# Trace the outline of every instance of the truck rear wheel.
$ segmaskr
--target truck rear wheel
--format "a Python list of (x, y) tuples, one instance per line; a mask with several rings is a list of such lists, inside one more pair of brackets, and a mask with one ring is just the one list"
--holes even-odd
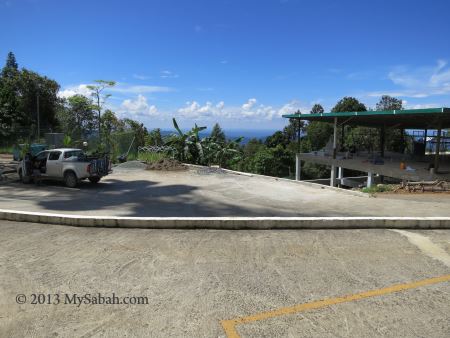
[(70, 188), (75, 188), (77, 185), (78, 184), (78, 180), (74, 172), (68, 171), (70, 172), (66, 172), (64, 176), (65, 185)]
[(96, 184), (100, 181), (101, 178), (99, 177), (90, 177), (88, 178), (91, 183)]

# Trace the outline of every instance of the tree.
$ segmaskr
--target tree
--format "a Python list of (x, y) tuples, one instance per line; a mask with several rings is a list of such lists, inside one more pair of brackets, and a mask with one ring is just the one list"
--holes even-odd
[(101, 142), (101, 112), (103, 108), (105, 101), (112, 95), (103, 93), (105, 89), (115, 86), (116, 82), (114, 81), (99, 80), (95, 80), (96, 85), (90, 85), (86, 87), (91, 91), (91, 95), (94, 99), (96, 103), (95, 109), (97, 110), (98, 114), (98, 131), (100, 144)]
[(310, 112), (312, 114), (319, 114), (324, 113), (324, 107), (323, 109), (322, 105), (318, 104), (314, 104)]
[(92, 100), (82, 95), (75, 95), (66, 99), (63, 108), (58, 111), (57, 116), (61, 127), (65, 134), (71, 136), (72, 139), (78, 141), (89, 136), (94, 129), (97, 123), (97, 117), (94, 111), (94, 106)]
[[(387, 150), (396, 152), (400, 152), (404, 151), (407, 143), (405, 137), (399, 129), (394, 129), (390, 128), (385, 130), (385, 145)], [(387, 95), (383, 95), (380, 100), (376, 105), (376, 111), (393, 110), (399, 110), (403, 109), (403, 104), (402, 100)]]
[(19, 108), (19, 75), (18, 66), (13, 53), (9, 51), (5, 65), (2, 69), (0, 76), (0, 139), (6, 139), (15, 133), (15, 128), (21, 123), (24, 118), (23, 114), (20, 113)]
[(284, 132), (278, 131), (277, 130), (274, 134), (266, 138), (265, 142), (264, 142), (267, 147), (272, 148), (273, 148), (279, 145), (286, 147), (289, 142), (288, 140), (283, 133)]
[(225, 143), (226, 142), (226, 138), (225, 134), (222, 129), (218, 123), (216, 123), (213, 127), (211, 132), (210, 137), (216, 141), (217, 142), (221, 143)]
[(143, 146), (145, 145), (146, 137), (148, 133), (147, 129), (145, 128), (143, 124), (137, 121), (127, 118), (123, 119), (123, 121), (125, 124), (125, 128), (127, 129), (131, 129), (134, 133), (135, 140), (134, 143), (136, 147)]
[(160, 128), (156, 128), (149, 132), (146, 139), (146, 145), (159, 146), (163, 145), (164, 142), (163, 141)]
[(7, 77), (11, 77), (15, 76), (18, 72), (18, 65), (15, 56), (12, 52), (9, 52), (7, 56), (6, 62), (1, 74), (2, 78)]
[(123, 132), (125, 128), (125, 122), (117, 117), (114, 112), (108, 109), (107, 108), (101, 117), (101, 129), (104, 136), (110, 135), (115, 132)]
[(380, 100), (376, 105), (376, 110), (378, 111), (393, 110), (399, 110), (403, 109), (403, 104), (402, 100), (392, 97), (388, 95), (383, 95)]
[(345, 97), (339, 101), (338, 102), (334, 107), (331, 112), (354, 112), (367, 111), (367, 109), (365, 105), (357, 100), (356, 98), (350, 97)]
[[(284, 126), (283, 133), (285, 138), (287, 142), (289, 142), (297, 140), (298, 134), (298, 128), (300, 127), (301, 131), (304, 127), (304, 122), (299, 120), (295, 118), (291, 118), (289, 119), (289, 123), (285, 128)], [(300, 111), (297, 111), (296, 114), (300, 114)]]
[(58, 125), (57, 114), (58, 108), (61, 102), (57, 95), (60, 87), (58, 83), (55, 81), (30, 70), (22, 69), (19, 78), (19, 95), (20, 99), (19, 110), (23, 115), (22, 126), (32, 129), (29, 131), (37, 130), (37, 126), (39, 125), (41, 129), (55, 129)]

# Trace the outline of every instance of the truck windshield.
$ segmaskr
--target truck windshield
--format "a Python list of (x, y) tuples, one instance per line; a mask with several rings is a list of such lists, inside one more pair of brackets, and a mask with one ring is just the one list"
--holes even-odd
[(64, 157), (65, 159), (73, 157), (77, 157), (77, 158), (82, 155), (83, 155), (83, 151), (81, 150), (76, 150), (72, 151), (68, 151), (64, 153)]

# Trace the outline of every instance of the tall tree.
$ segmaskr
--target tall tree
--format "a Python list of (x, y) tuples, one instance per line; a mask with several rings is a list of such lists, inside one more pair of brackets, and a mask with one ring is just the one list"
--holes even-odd
[(367, 110), (366, 106), (355, 98), (351, 97), (345, 97), (339, 101), (338, 102), (334, 107), (331, 112), (354, 112), (367, 111)]
[(23, 114), (20, 114), (19, 109), (19, 75), (20, 75), (15, 57), (13, 53), (9, 51), (5, 65), (2, 69), (0, 76), (0, 139), (5, 139), (12, 135), (15, 131), (15, 127), (23, 120)]
[[(387, 150), (397, 152), (403, 152), (407, 144), (404, 134), (398, 129), (387, 128), (389, 129), (385, 129), (385, 146)], [(403, 104), (402, 100), (392, 97), (388, 95), (383, 95), (380, 100), (376, 105), (376, 111), (395, 110), (399, 110), (403, 109)]]
[(214, 142), (225, 143), (226, 141), (226, 137), (224, 132), (218, 123), (216, 123), (213, 127), (211, 132), (210, 137), (214, 139), (216, 141)]
[(99, 140), (101, 144), (101, 114), (104, 104), (111, 94), (105, 94), (104, 91), (108, 88), (114, 87), (116, 83), (115, 81), (99, 80), (95, 80), (96, 85), (90, 85), (86, 87), (91, 91), (91, 95), (94, 100), (96, 105), (96, 109), (98, 113), (98, 130)]
[(60, 87), (58, 83), (55, 81), (30, 70), (23, 69), (20, 73), (20, 79), (19, 83), (20, 91), (20, 105), (19, 109), (23, 112), (25, 120), (25, 126), (36, 131), (39, 124), (41, 129), (52, 129), (58, 126), (56, 115), (60, 100), (57, 95)]
[(402, 100), (392, 97), (388, 95), (383, 95), (380, 100), (376, 105), (376, 110), (378, 111), (393, 110), (399, 110), (403, 109), (403, 104)]
[(324, 113), (324, 107), (323, 109), (322, 105), (318, 104), (314, 104), (312, 108), (311, 109), (310, 113), (313, 114), (319, 114)]
[(91, 99), (81, 95), (75, 95), (70, 97), (65, 101), (64, 108), (58, 111), (58, 117), (62, 130), (74, 140), (80, 140), (88, 136), (94, 129), (97, 123), (97, 117), (94, 110), (94, 105)]

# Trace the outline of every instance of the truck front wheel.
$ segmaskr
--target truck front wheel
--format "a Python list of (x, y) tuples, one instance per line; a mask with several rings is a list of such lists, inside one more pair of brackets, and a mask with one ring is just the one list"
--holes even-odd
[(100, 177), (90, 177), (88, 178), (91, 183), (96, 184), (100, 181)]
[(19, 177), (21, 182), (25, 184), (31, 183), (31, 177), (29, 176), (24, 176), (21, 168), (19, 171)]
[(65, 183), (66, 186), (70, 188), (74, 188), (77, 186), (78, 182), (78, 180), (74, 172), (68, 171), (70, 172), (65, 173), (64, 177)]

